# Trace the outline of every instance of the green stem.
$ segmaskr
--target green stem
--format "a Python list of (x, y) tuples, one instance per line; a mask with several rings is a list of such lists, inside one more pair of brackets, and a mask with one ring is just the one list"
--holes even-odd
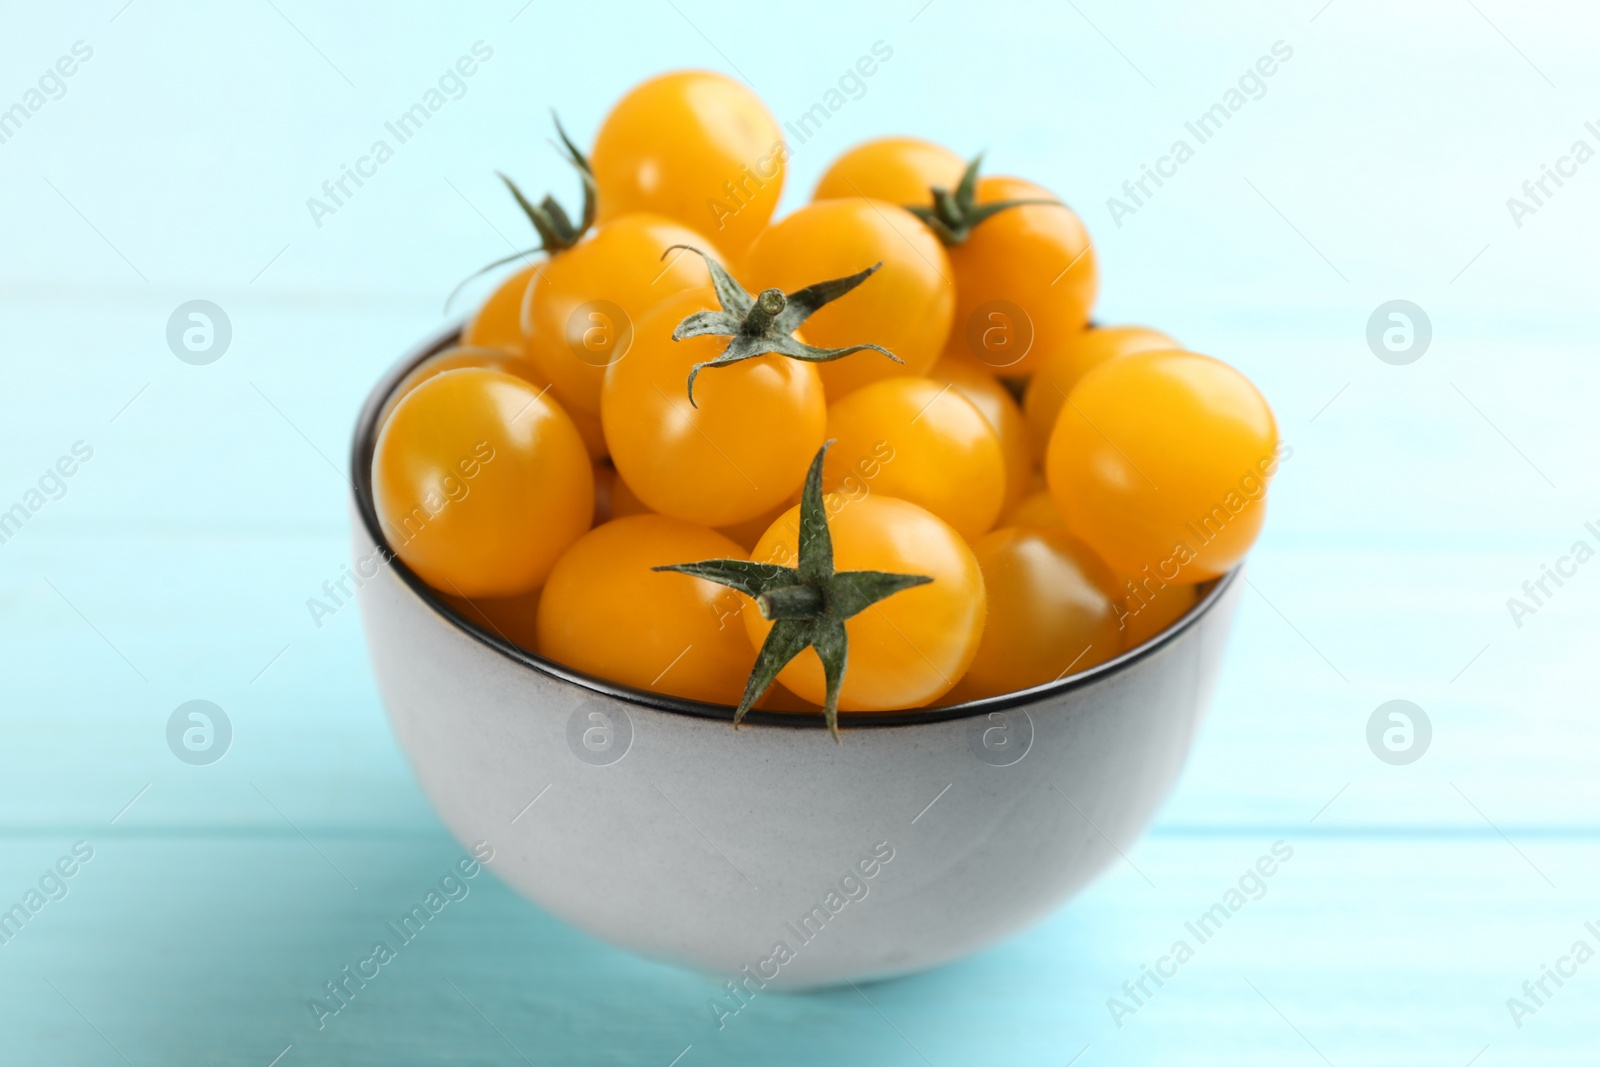
[(756, 603), (764, 618), (768, 620), (806, 618), (813, 618), (822, 611), (824, 604), (823, 593), (813, 585), (793, 585), (768, 590), (756, 598)]
[(977, 226), (1000, 212), (1024, 205), (1045, 205), (1064, 206), (1058, 200), (1029, 198), (978, 203), (976, 198), (978, 169), (982, 159), (981, 154), (970, 161), (958, 186), (953, 190), (943, 186), (931, 186), (931, 205), (905, 205), (906, 209), (922, 220), (944, 245), (951, 247), (959, 245), (966, 241)]
[(762, 615), (773, 623), (762, 643), (733, 721), (737, 725), (759, 697), (772, 685), (781, 670), (808, 647), (813, 648), (823, 667), (825, 683), (824, 717), (830, 731), (838, 741), (838, 706), (848, 655), (846, 620), (894, 593), (933, 581), (929, 576), (869, 571), (838, 572), (834, 569), (833, 550), (822, 490), (822, 467), (831, 439), (823, 444), (809, 467), (801, 497), (802, 530), (798, 542), (798, 567), (792, 567), (733, 558), (657, 566), (654, 570), (679, 572), (727, 586), (754, 598)]
[(766, 333), (774, 321), (787, 305), (787, 298), (781, 290), (773, 288), (762, 291), (756, 298), (749, 311), (745, 316), (740, 331), (749, 336), (760, 336)]

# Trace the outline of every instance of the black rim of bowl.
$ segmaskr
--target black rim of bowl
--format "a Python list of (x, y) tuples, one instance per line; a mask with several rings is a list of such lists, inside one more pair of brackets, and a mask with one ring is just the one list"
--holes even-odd
[[(371, 464), (379, 428), (378, 418), (391, 394), (405, 376), (426, 359), (458, 344), (460, 326), (452, 326), (407, 354), (373, 387), (360, 413), (353, 437), (350, 474), (356, 506), (366, 531), (401, 581), (435, 613), (470, 637), (529, 670), (634, 705), (672, 713), (732, 722), (734, 707), (704, 703), (625, 686), (575, 670), (528, 651), (461, 615), (401, 561), (386, 542), (376, 515), (371, 482)], [(1196, 604), (1180, 619), (1143, 644), (1078, 673), (1028, 689), (959, 704), (891, 712), (840, 712), (840, 727), (867, 728), (907, 726), (951, 721), (1034, 705), (1043, 700), (1096, 683), (1128, 669), (1158, 651), (1209, 613), (1241, 575), (1242, 563), (1209, 584)], [(826, 725), (820, 715), (753, 709), (742, 721), (751, 725), (819, 729)]]

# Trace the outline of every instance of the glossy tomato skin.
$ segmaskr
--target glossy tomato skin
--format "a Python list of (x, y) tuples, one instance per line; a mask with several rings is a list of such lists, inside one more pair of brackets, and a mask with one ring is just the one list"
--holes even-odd
[[(528, 382), (541, 391), (548, 389), (549, 382), (530, 361), (503, 348), (458, 347), (445, 350), (421, 362), (397, 384), (380, 415), (379, 426), (383, 424), (400, 400), (420, 383), (446, 371), (473, 367), (501, 371)], [(607, 454), (600, 422), (596, 415), (567, 411), (592, 458), (598, 460)]]
[(1194, 584), (1224, 573), (1246, 554), (1264, 519), (1266, 486), (1280, 459), (1277, 427), (1269, 405), (1248, 379), (1233, 368), (1210, 357), (1182, 351), (1150, 351), (1123, 356), (1100, 364), (1079, 381), (1051, 436), (1046, 465), (1049, 486), (1069, 529), (1092, 547), (1121, 575), (1151, 574), (1167, 583)]
[[(1000, 212), (977, 225), (965, 241), (948, 249), (958, 296), (953, 329), (967, 340), (973, 354), (999, 374), (1017, 376), (1034, 373), (1047, 354), (1085, 328), (1099, 288), (1097, 259), (1084, 224), (1070, 208), (1058, 203), (1014, 207)], [(1017, 178), (992, 176), (979, 179), (976, 199), (981, 203), (1012, 199), (1055, 199), (1047, 189)], [(1020, 351), (1020, 340), (1032, 337), (1026, 351)]]
[(531, 360), (552, 384), (556, 397), (569, 409), (598, 415), (600, 388), (608, 365), (626, 357), (639, 320), (662, 300), (678, 292), (711, 284), (703, 258), (689, 251), (670, 251), (674, 245), (690, 245), (716, 258), (721, 254), (704, 235), (658, 215), (634, 214), (602, 224), (580, 243), (552, 257), (528, 285), (522, 316)]
[(739, 278), (752, 293), (772, 286), (787, 293), (827, 279), (851, 275), (882, 261), (883, 267), (854, 290), (815, 312), (800, 328), (808, 344), (836, 349), (862, 343), (878, 344), (897, 355), (902, 364), (869, 349), (818, 366), (830, 403), (873, 381), (923, 374), (936, 362), (949, 334), (955, 302), (951, 268), (942, 245), (917, 218), (894, 204), (860, 198), (819, 201), (802, 207), (763, 231), (744, 258)]
[(636, 328), (632, 352), (607, 370), (602, 397), (602, 420), (613, 461), (629, 488), (653, 511), (712, 526), (728, 526), (749, 520), (778, 506), (799, 490), (810, 462), (822, 442), (827, 415), (821, 382), (813, 365), (774, 354), (704, 371), (696, 379), (693, 407), (687, 396), (687, 379), (693, 364), (714, 359), (726, 347), (726, 337), (694, 337), (675, 343), (671, 331), (689, 314), (718, 306), (711, 290), (682, 292), (661, 302)]
[(1041, 685), (1113, 658), (1123, 650), (1123, 636), (1117, 620), (1115, 579), (1109, 568), (1087, 546), (1062, 529), (1006, 528), (990, 532), (971, 546), (982, 570), (988, 599), (988, 616), (981, 645), (955, 694), (964, 699), (980, 699)]
[(847, 151), (835, 160), (821, 178), (812, 196), (813, 200), (865, 197), (900, 205), (932, 205), (931, 188), (936, 185), (952, 190), (959, 184), (966, 163), (952, 151), (928, 141), (910, 137), (885, 137), (867, 141)]
[[(874, 570), (930, 576), (933, 582), (893, 594), (845, 622), (850, 648), (838, 707), (844, 710), (880, 711), (924, 706), (942, 697), (966, 671), (982, 636), (985, 608), (983, 577), (969, 546), (949, 525), (915, 504), (881, 495), (852, 499), (830, 494), (825, 496), (836, 566), (839, 571)], [(824, 703), (826, 690), (821, 661), (809, 647), (778, 674), (783, 687), (815, 706)], [(789, 566), (796, 565), (799, 507), (787, 511), (760, 540), (750, 558)], [(772, 624), (751, 608), (742, 613), (752, 647), (759, 648)]]
[(679, 573), (652, 571), (655, 566), (724, 558), (747, 559), (744, 549), (707, 527), (659, 515), (647, 514), (619, 518), (589, 531), (566, 551), (549, 576), (538, 609), (538, 640), (541, 653), (572, 668), (628, 686), (711, 703), (737, 705), (756, 656), (738, 616), (746, 604), (739, 594), (714, 583)]
[(527, 346), (522, 324), (522, 307), (528, 285), (542, 265), (542, 261), (521, 268), (498, 285), (463, 328), (460, 342), (463, 346), (497, 349), (518, 357), (527, 357)]
[(703, 71), (677, 71), (643, 81), (619, 101), (601, 125), (591, 157), (598, 193), (598, 210), (601, 223), (635, 212), (655, 212), (711, 237), (727, 254), (739, 255), (771, 219), (783, 187), (787, 155), (778, 124), (750, 89), (725, 75)]
[(488, 369), (511, 375), (529, 383), (536, 389), (541, 389), (547, 384), (533, 367), (525, 360), (503, 349), (461, 346), (448, 348), (422, 361), (404, 376), (391, 392), (379, 416), (378, 423), (380, 429), (385, 424), (397, 405), (421, 383), (448, 371), (469, 368)]
[(875, 383), (854, 392), (829, 407), (827, 436), (835, 441), (824, 462), (823, 489), (849, 497), (884, 495), (904, 499), (927, 509), (970, 540), (991, 528), (1002, 510), (1006, 483), (1005, 463), (998, 437), (979, 409), (955, 389), (926, 378), (898, 378)]
[(595, 489), (591, 463), (575, 427), (560, 407), (524, 380), (495, 370), (469, 368), (448, 371), (423, 381), (396, 406), (376, 441), (372, 471), (374, 503), (385, 536), (402, 561), (436, 590), (462, 597), (509, 597), (538, 588), (562, 552), (590, 525)]
[(1034, 478), (1034, 460), (1022, 411), (1012, 394), (984, 365), (958, 345), (948, 345), (943, 355), (926, 376), (942, 385), (950, 385), (978, 408), (995, 432), (1001, 447), (1006, 475), (1003, 511), (1016, 507), (1032, 489)]
[(1180, 345), (1164, 333), (1142, 326), (1105, 326), (1089, 328), (1064, 340), (1056, 349), (1045, 353), (1043, 362), (1028, 383), (1023, 404), (1031, 448), (1040, 461), (1044, 457), (1055, 422), (1072, 389), (1087, 372), (1108, 359), (1141, 351), (1180, 349)]

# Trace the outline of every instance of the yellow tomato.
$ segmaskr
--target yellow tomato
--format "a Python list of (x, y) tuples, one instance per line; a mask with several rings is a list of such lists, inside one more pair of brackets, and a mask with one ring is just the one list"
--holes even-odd
[(830, 402), (873, 381), (924, 374), (936, 362), (948, 336), (955, 303), (950, 264), (938, 239), (911, 214), (890, 203), (857, 198), (822, 201), (806, 205), (763, 231), (745, 257), (740, 279), (753, 291), (774, 287), (788, 293), (826, 278), (845, 277), (882, 261), (883, 267), (869, 281), (817, 311), (800, 327), (807, 342), (823, 348), (838, 348), (860, 343), (875, 343), (895, 354), (902, 364), (870, 350), (818, 365)]
[[(924, 706), (943, 696), (968, 668), (982, 635), (985, 609), (983, 578), (970, 548), (956, 531), (928, 511), (906, 501), (876, 495), (854, 500), (831, 495), (825, 497), (836, 569), (840, 571), (870, 570), (929, 576), (933, 581), (899, 592), (866, 608), (844, 623), (850, 651), (839, 702), (841, 710), (889, 710)], [(778, 674), (778, 681), (790, 692), (818, 707), (826, 701), (826, 686), (822, 664), (814, 648), (806, 648)], [(760, 539), (750, 559), (792, 567), (798, 557), (799, 507), (788, 510)], [(759, 648), (772, 624), (755, 609), (742, 612), (752, 647)]]
[(886, 495), (903, 499), (927, 509), (970, 540), (987, 531), (998, 518), (1004, 499), (1006, 481), (1005, 462), (997, 435), (979, 409), (954, 388), (925, 378), (897, 378), (865, 386), (830, 406), (826, 435), (836, 441), (824, 460), (823, 489), (850, 497)]
[(662, 302), (637, 325), (632, 352), (609, 368), (602, 393), (602, 419), (613, 462), (631, 489), (652, 511), (714, 526), (731, 526), (770, 511), (797, 491), (823, 438), (827, 415), (821, 382), (813, 365), (773, 354), (703, 371), (695, 381), (695, 407), (687, 397), (687, 380), (692, 365), (714, 359), (727, 346), (727, 337), (703, 336), (673, 342), (671, 333), (688, 314), (718, 307), (711, 290), (683, 292)]
[(988, 599), (988, 616), (981, 644), (957, 691), (962, 699), (978, 699), (1041, 685), (1110, 659), (1123, 650), (1123, 637), (1118, 625), (1115, 578), (1107, 566), (1083, 543), (1061, 529), (1003, 528), (985, 535), (971, 546), (982, 571)]
[(745, 86), (724, 75), (703, 71), (677, 71), (654, 77), (635, 87), (617, 103), (600, 128), (590, 161), (597, 185), (599, 218), (602, 223), (635, 212), (656, 212), (714, 237), (720, 249), (739, 255), (771, 219), (782, 190), (787, 153), (778, 124), (757, 97)]
[(1006, 482), (1004, 509), (1016, 508), (1032, 488), (1034, 464), (1023, 414), (1011, 393), (982, 363), (956, 345), (951, 345), (927, 375), (931, 380), (952, 386), (979, 409), (996, 433), (1005, 462)]
[(1100, 364), (1078, 382), (1052, 433), (1047, 459), (1047, 481), (1069, 528), (1123, 575), (1152, 574), (1167, 583), (1192, 584), (1223, 574), (1247, 553), (1264, 519), (1266, 483), (1279, 461), (1277, 427), (1265, 399), (1239, 371), (1210, 357), (1179, 351), (1152, 351), (1123, 356)]
[(1065, 340), (1061, 346), (1044, 354), (1044, 361), (1030, 381), (1024, 396), (1023, 408), (1033, 454), (1042, 460), (1059, 413), (1072, 389), (1088, 370), (1111, 358), (1141, 351), (1178, 349), (1182, 347), (1165, 334), (1141, 326), (1107, 326), (1089, 328)]
[[(400, 400), (420, 383), (445, 371), (473, 367), (501, 371), (528, 382), (541, 391), (547, 390), (549, 383), (532, 363), (501, 348), (461, 347), (445, 350), (423, 361), (402, 379), (392, 392), (379, 418), (379, 426), (383, 424)], [(590, 413), (567, 411), (592, 459), (598, 460), (606, 456), (606, 445), (598, 416)]]
[(629, 686), (710, 703), (737, 704), (756, 657), (738, 617), (744, 603), (737, 593), (711, 582), (679, 573), (652, 571), (658, 565), (710, 559), (747, 558), (742, 548), (716, 532), (696, 524), (659, 515), (637, 515), (611, 521), (585, 534), (559, 559), (545, 587), (538, 612), (538, 644), (543, 654), (574, 669)]
[(559, 406), (525, 380), (494, 370), (470, 368), (448, 371), (425, 380), (400, 401), (381, 430), (375, 448), (372, 474), (374, 502), (385, 536), (402, 561), (428, 583), (443, 592), (469, 598), (513, 596), (540, 586), (561, 553), (588, 527), (593, 514), (593, 468), (576, 429)]
[(497, 349), (517, 357), (527, 357), (527, 347), (522, 325), (521, 311), (527, 288), (539, 266), (534, 264), (520, 269), (498, 286), (463, 329), (461, 339), (462, 346)]
[(714, 256), (718, 251), (703, 235), (661, 216), (634, 214), (601, 224), (584, 240), (547, 261), (527, 288), (522, 314), (530, 358), (551, 383), (555, 395), (568, 409), (598, 415), (600, 390), (607, 366), (626, 357), (640, 319), (661, 301), (678, 292), (710, 285), (710, 277), (702, 257), (672, 246), (688, 244)]
[(931, 188), (936, 185), (952, 189), (959, 183), (966, 165), (958, 155), (936, 144), (912, 137), (886, 137), (867, 141), (847, 151), (832, 163), (819, 182), (813, 195), (812, 200), (865, 197), (902, 205), (932, 203)]
[[(970, 352), (1000, 374), (1030, 375), (1046, 356), (1085, 328), (1098, 290), (1098, 270), (1094, 250), (1082, 221), (1070, 208), (1060, 204), (1030, 204), (1004, 209), (976, 226), (965, 241), (948, 249), (958, 297), (953, 330), (966, 341)], [(979, 204), (1012, 199), (1054, 199), (1048, 190), (1017, 178), (992, 176), (979, 179), (976, 198)]]
[(478, 347), (451, 347), (425, 359), (405, 375), (396, 385), (387, 399), (378, 419), (380, 430), (399, 402), (424, 381), (448, 371), (469, 368), (488, 369), (511, 375), (529, 383), (537, 390), (541, 390), (548, 384), (528, 362), (501, 349)]

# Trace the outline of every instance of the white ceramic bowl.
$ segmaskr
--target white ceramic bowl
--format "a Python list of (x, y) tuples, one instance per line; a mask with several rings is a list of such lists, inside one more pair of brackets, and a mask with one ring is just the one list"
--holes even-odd
[[(486, 840), (495, 851), (490, 868), (534, 902), (592, 934), (646, 955), (731, 976), (747, 989), (812, 987), (909, 973), (974, 952), (1042, 917), (1127, 851), (1175, 781), (1206, 705), (1242, 584), (1236, 570), (1216, 582), (1187, 616), (1146, 645), (1061, 681), (982, 702), (890, 714), (844, 713), (842, 744), (833, 743), (818, 717), (753, 712), (741, 729), (731, 726), (732, 709), (628, 689), (529, 654), (458, 615), (396, 559), (365, 585), (360, 601), (374, 671), (394, 729), (439, 817), (465, 846)], [(382, 543), (372, 503), (370, 469), (378, 410), (403, 373), (456, 339), (451, 331), (406, 357), (372, 392), (356, 430), (353, 451), (355, 558), (369, 558)]]

